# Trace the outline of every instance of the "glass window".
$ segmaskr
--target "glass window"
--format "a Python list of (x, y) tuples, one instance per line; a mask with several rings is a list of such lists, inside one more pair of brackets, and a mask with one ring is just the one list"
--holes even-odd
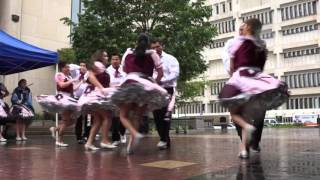
[(303, 105), (304, 105), (303, 101), (304, 99), (303, 98), (299, 98), (299, 105), (298, 109), (303, 109)]
[(308, 74), (304, 74), (304, 79), (305, 85), (304, 83), (305, 87), (310, 87), (310, 86), (312, 75), (311, 73), (306, 73)]
[(308, 32), (309, 30), (309, 26), (305, 26), (305, 31)]
[(304, 27), (300, 27), (300, 32), (304, 32)]
[(309, 14), (313, 14), (311, 13), (312, 7), (311, 6), (311, 2), (308, 2), (307, 5), (307, 7)]
[(308, 49), (306, 49), (306, 55), (309, 55), (310, 54), (310, 50)]
[(318, 78), (317, 73), (312, 73), (313, 77), (312, 80), (313, 78), (313, 85), (311, 86), (316, 87), (317, 87), (319, 83), (319, 79)]
[(215, 6), (216, 10), (216, 14), (219, 14), (219, 5), (217, 3)]
[(311, 55), (315, 54), (315, 49), (311, 48), (313, 49), (310, 49), (310, 53)]
[(297, 80), (297, 75), (293, 75), (293, 79), (294, 79), (293, 83), (293, 87), (296, 88), (297, 88), (298, 85)]
[(309, 73), (308, 75), (308, 79), (309, 87), (314, 87), (315, 83), (316, 73)]
[(293, 19), (294, 18), (293, 15), (293, 7), (291, 5), (289, 8), (290, 14), (290, 18)]
[(301, 16), (302, 16), (302, 5), (300, 3), (298, 6), (298, 15)]
[(295, 29), (291, 29), (290, 32), (291, 30), (291, 34), (295, 34)]
[(222, 10), (224, 14), (226, 12), (225, 3), (222, 3)]
[(318, 2), (314, 1), (312, 3), (313, 12), (311, 13), (316, 14), (317, 14), (317, 7), (316, 3)]
[(269, 13), (269, 24), (273, 22), (273, 12), (271, 10)]
[(313, 25), (309, 25), (309, 29), (310, 31), (315, 30), (313, 28), (314, 26)]
[(291, 34), (291, 33), (290, 29), (285, 30), (287, 31), (287, 34)]
[(304, 103), (303, 108), (306, 109), (309, 107), (308, 104), (308, 98), (305, 98), (303, 99)]
[(232, 2), (229, 2), (229, 10), (232, 11)]
[(287, 6), (285, 9), (285, 13), (286, 19), (290, 19), (289, 16), (289, 10)]
[(308, 107), (309, 109), (314, 108), (314, 105), (313, 98), (308, 98), (309, 102), (308, 103), (309, 106)]
[[(285, 20), (284, 11), (283, 7), (282, 9), (281, 7), (281, 14), (282, 20)], [(263, 17), (263, 14), (262, 15)]]
[(295, 102), (294, 109), (298, 109), (299, 107), (299, 100), (297, 99), (295, 99)]
[(290, 99), (289, 102), (290, 100), (290, 109), (294, 109), (294, 99)]
[(301, 74), (297, 74), (299, 75), (296, 75), (296, 88), (301, 88), (301, 84), (300, 79)]
[(298, 14), (297, 5), (294, 5), (294, 17), (298, 17)]
[(302, 81), (301, 79), (302, 83), (302, 87), (304, 88), (308, 87), (307, 80), (308, 77), (307, 74), (302, 74)]
[(294, 50), (292, 53), (293, 58), (294, 57), (296, 57), (296, 52)]
[(308, 15), (306, 7), (306, 3), (303, 3), (303, 16), (307, 16)]
[(300, 75), (299, 80), (300, 78), (300, 85), (299, 83), (300, 87), (300, 88), (304, 88), (305, 87), (304, 74), (300, 74), (299, 77)]
[(297, 51), (296, 54), (297, 52), (297, 56), (301, 56), (301, 51)]
[(225, 30), (226, 33), (229, 32), (228, 28), (229, 30), (228, 25), (228, 21), (225, 22), (225, 26), (226, 32)]

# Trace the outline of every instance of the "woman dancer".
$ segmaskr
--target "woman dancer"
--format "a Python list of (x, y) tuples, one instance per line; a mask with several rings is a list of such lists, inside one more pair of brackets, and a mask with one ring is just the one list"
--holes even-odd
[(26, 121), (29, 120), (34, 117), (34, 110), (32, 104), (32, 94), (30, 90), (27, 86), (27, 82), (26, 79), (21, 79), (18, 83), (18, 87), (14, 89), (11, 99), (12, 105), (11, 111), (11, 115), (16, 119), (16, 140), (19, 141), (26, 141), (27, 139), (25, 135), (26, 125)]
[[(102, 126), (102, 140), (99, 147), (110, 149), (116, 148), (116, 146), (112, 145), (110, 141), (108, 136), (110, 128), (112, 112), (115, 108), (108, 99), (105, 95), (111, 93), (115, 88), (109, 88), (110, 78), (109, 74), (106, 73), (106, 69), (104, 63), (105, 63), (104, 59), (98, 58), (101, 57), (95, 54), (97, 53), (101, 53), (97, 51), (92, 57), (93, 65), (92, 71), (92, 75), (95, 76), (99, 83), (104, 89), (104, 94), (97, 90), (96, 91), (96, 86), (89, 82), (89, 85), (84, 93), (79, 100), (79, 104), (84, 112), (89, 113), (93, 115), (93, 121), (89, 136), (86, 144), (85, 145), (85, 149), (94, 151), (100, 149), (93, 145), (93, 143), (96, 135)], [(104, 50), (103, 53), (107, 53)]]
[[(149, 43), (149, 39), (147, 35), (141, 34), (138, 38), (137, 46), (134, 50), (128, 49), (123, 57), (123, 68), (127, 75), (126, 79), (119, 89), (111, 97), (113, 103), (117, 105), (120, 109), (120, 120), (125, 127), (130, 131), (130, 139), (127, 148), (127, 153), (129, 154), (133, 152), (133, 147), (138, 143), (139, 139), (143, 137), (137, 130), (139, 123), (146, 111), (151, 111), (163, 107), (167, 104), (167, 91), (155, 83), (160, 81), (163, 75), (162, 65), (161, 64), (160, 59), (156, 52), (152, 50), (147, 50)], [(152, 78), (154, 68), (158, 74), (156, 78), (156, 82)]]
[(63, 142), (63, 134), (66, 128), (73, 124), (74, 121), (79, 114), (80, 108), (77, 103), (77, 100), (73, 98), (73, 82), (77, 81), (77, 79), (72, 79), (70, 75), (70, 71), (69, 66), (66, 62), (59, 62), (58, 66), (60, 71), (55, 76), (55, 80), (57, 87), (57, 95), (43, 95), (37, 96), (37, 100), (42, 107), (45, 111), (50, 112), (59, 113), (61, 116), (61, 121), (58, 125), (58, 127), (51, 127), (50, 130), (54, 138), (57, 131), (58, 133), (56, 144), (57, 147), (67, 147), (68, 145)]
[(5, 84), (0, 83), (0, 142), (7, 142), (7, 138), (6, 140), (3, 136), (4, 125), (5, 126), (7, 118), (8, 118), (9, 110), (9, 106), (5, 103), (3, 99), (9, 95), (9, 91), (7, 89), (4, 85)]
[(255, 130), (255, 128), (249, 123), (250, 119), (246, 119), (242, 114), (242, 109), (246, 103), (252, 100), (259, 100), (264, 106), (260, 108), (263, 110), (272, 109), (277, 107), (287, 100), (288, 96), (286, 85), (282, 82), (267, 74), (262, 72), (266, 61), (267, 54), (267, 50), (263, 41), (258, 38), (262, 27), (261, 21), (255, 19), (246, 20), (243, 26), (243, 36), (236, 38), (232, 45), (231, 52), (230, 73), (231, 71), (232, 76), (223, 88), (219, 95), (219, 99), (223, 106), (229, 107), (232, 120), (242, 128), (242, 139), (239, 157), (242, 158), (248, 158), (248, 149), (252, 135)]

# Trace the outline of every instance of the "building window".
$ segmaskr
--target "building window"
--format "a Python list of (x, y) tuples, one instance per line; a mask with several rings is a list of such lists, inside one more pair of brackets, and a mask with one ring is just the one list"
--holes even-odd
[(297, 5), (294, 5), (294, 17), (298, 17), (298, 12), (297, 7), (298, 9)]
[(298, 12), (300, 18), (302, 15), (302, 5), (300, 3), (298, 6)]
[(222, 10), (224, 14), (226, 11), (225, 3), (222, 3)]
[(230, 0), (229, 5), (229, 10), (232, 11), (232, 2)]
[(307, 12), (306, 3), (303, 3), (303, 16), (307, 16), (308, 15)]
[(317, 2), (315, 1), (312, 2), (313, 14), (317, 14), (317, 4), (316, 6)]
[(215, 5), (216, 9), (216, 14), (219, 14), (219, 5), (217, 4)]

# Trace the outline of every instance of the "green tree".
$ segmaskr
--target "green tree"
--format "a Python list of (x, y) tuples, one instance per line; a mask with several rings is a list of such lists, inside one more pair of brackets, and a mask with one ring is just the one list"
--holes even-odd
[(197, 76), (205, 71), (207, 67), (201, 53), (204, 47), (209, 45), (216, 33), (215, 27), (207, 20), (211, 15), (212, 8), (205, 5), (205, 0), (200, 0), (193, 2), (189, 0), (117, 0), (83, 0), (85, 10), (84, 13), (79, 15), (79, 23), (75, 24), (68, 18), (61, 19), (74, 28), (71, 34), (72, 44), (78, 58), (87, 59), (97, 49), (106, 49), (110, 52), (123, 52), (129, 47), (134, 47), (137, 35), (142, 32), (146, 32), (153, 37), (159, 37), (163, 39), (165, 46), (165, 51), (175, 56), (179, 60), (181, 70), (180, 77), (180, 82), (185, 82)]
[(64, 61), (68, 63), (78, 63), (75, 53), (75, 51), (71, 48), (63, 48), (58, 50), (59, 59), (60, 61)]

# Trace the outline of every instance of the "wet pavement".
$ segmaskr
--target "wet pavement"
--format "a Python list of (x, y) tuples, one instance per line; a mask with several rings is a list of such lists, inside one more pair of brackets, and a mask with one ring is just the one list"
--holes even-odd
[(127, 156), (125, 152), (125, 146), (121, 146), (115, 150), (100, 150), (96, 152), (89, 152), (84, 150), (83, 145), (78, 145), (73, 136), (66, 137), (67, 141), (71, 146), (67, 148), (55, 148), (52, 139), (48, 136), (29, 136), (29, 140), (25, 143), (10, 141), (6, 144), (0, 144), (0, 180), (7, 180), (82, 180), (119, 180), (174, 180), (178, 179), (195, 180), (205, 180), (209, 179), (226, 180), (230, 179), (241, 180), (255, 180), (271, 179), (280, 180), (284, 179), (297, 180), (311, 179), (320, 180), (320, 130), (315, 128), (293, 129), (274, 129), (268, 128), (264, 130), (260, 153), (251, 153), (250, 160), (241, 160), (237, 157), (239, 141), (235, 131), (231, 130), (227, 133), (208, 131), (200, 133), (184, 135), (173, 135), (171, 149), (166, 151), (160, 151), (155, 147), (159, 139), (154, 135), (143, 139), (140, 146), (133, 155)]

